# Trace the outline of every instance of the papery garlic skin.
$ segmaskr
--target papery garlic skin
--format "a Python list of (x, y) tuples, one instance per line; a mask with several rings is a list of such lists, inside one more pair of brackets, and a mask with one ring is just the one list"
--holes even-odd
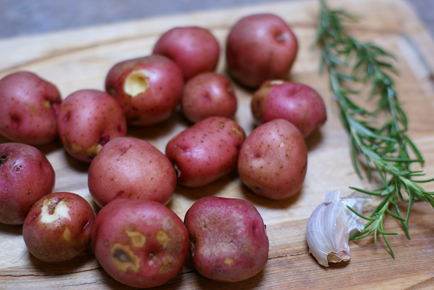
[(329, 267), (329, 263), (336, 263), (349, 261), (350, 257), (350, 252), (348, 243), (350, 234), (353, 230), (362, 230), (364, 227), (364, 220), (349, 210), (346, 206), (349, 206), (358, 212), (362, 212), (362, 206), (372, 199), (368, 196), (359, 192), (354, 192), (347, 196), (340, 198), (338, 190), (325, 192), (325, 202), (319, 205), (313, 212), (308, 221), (306, 232), (306, 236), (309, 250), (321, 266)]

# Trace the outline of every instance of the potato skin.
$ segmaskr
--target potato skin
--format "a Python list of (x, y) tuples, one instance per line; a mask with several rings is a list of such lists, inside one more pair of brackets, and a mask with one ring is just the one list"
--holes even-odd
[(209, 196), (202, 198), (195, 202), (186, 214), (184, 221), (190, 234), (192, 259), (195, 267), (199, 273), (210, 279), (219, 281), (234, 282), (245, 280), (255, 275), (263, 269), (268, 259), (269, 243), (264, 223), (259, 213), (252, 204), (244, 200)]
[(315, 129), (323, 125), (326, 121), (327, 117), (324, 102), (320, 95), (313, 89), (307, 85), (279, 80), (270, 80), (263, 83), (261, 87), (255, 92), (252, 98), (251, 105), (252, 112), (256, 120), (263, 123), (276, 119), (284, 119), (295, 125), (300, 131), (304, 138), (308, 137)]
[(166, 56), (173, 60), (180, 68), (183, 74), (185, 81), (203, 72), (214, 71), (217, 65), (220, 51), (220, 48), (218, 42), (209, 30), (199, 27), (193, 26), (191, 27), (176, 27), (168, 31), (161, 36), (155, 45), (153, 50), (153, 54), (158, 54)]
[(34, 147), (29, 145), (17, 143), (4, 143), (0, 145), (0, 223), (12, 225), (16, 225), (23, 224), (27, 214), (34, 203), (43, 196), (50, 193), (53, 190), (55, 182), (55, 173), (52, 166), (44, 154)]
[(242, 18), (232, 27), (227, 39), (226, 50), (226, 57), (229, 74), (236, 80), (247, 87), (256, 88), (260, 86), (265, 80), (272, 79), (286, 79), (296, 57), (298, 46), (297, 40), (290, 28), (281, 18), (273, 14), (256, 14)]
[(96, 218), (92, 234), (92, 247), (101, 266), (116, 280), (122, 283), (133, 287), (144, 288), (154, 287), (163, 284), (178, 274), (181, 270), (187, 258), (189, 246), (189, 239), (188, 232), (182, 221), (175, 213), (165, 206), (154, 201), (140, 200), (117, 199), (107, 204), (99, 213)]
[(307, 164), (307, 149), (303, 137), (298, 129), (291, 123), (283, 119), (276, 119), (261, 125), (252, 131), (243, 144), (240, 153), (238, 161), (238, 171), (241, 181), (256, 194), (275, 200), (280, 200), (285, 199), (295, 194), (301, 187), (306, 174)]
[(58, 108), (61, 102), (60, 94), (57, 88), (52, 84), (42, 79), (35, 74), (25, 71), (21, 71), (9, 75), (0, 80), (0, 101), (1, 105), (0, 124), (0, 134), (13, 141), (23, 143), (34, 145), (39, 145), (46, 144), (54, 140), (58, 136), (57, 121)]
[(172, 198), (175, 189), (177, 176), (174, 169), (167, 157), (156, 148), (144, 140), (130, 137), (118, 137), (107, 143), (91, 163), (88, 174), (88, 182), (90, 193), (97, 204), (102, 207), (111, 201), (118, 198), (137, 199), (144, 199), (156, 201), (165, 204)]
[(198, 75), (189, 80), (184, 87), (183, 94), (181, 101), (181, 110), (184, 116), (193, 123), (196, 123), (209, 117), (216, 116), (220, 116), (228, 118), (232, 118), (237, 110), (237, 100), (232, 86), (229, 80), (223, 75), (212, 72), (207, 72)]
[(244, 130), (234, 121), (223, 117), (210, 117), (188, 128), (170, 140), (166, 147), (166, 155), (178, 170), (178, 184), (188, 187), (199, 187), (210, 183), (227, 174), (236, 168), (239, 151), (245, 138)]
[[(151, 126), (162, 122), (170, 117), (175, 110), (181, 99), (184, 84), (182, 72), (178, 66), (171, 60), (165, 56), (157, 55), (152, 55), (144, 57), (128, 60), (116, 64), (111, 68), (106, 77), (105, 86), (106, 90), (117, 102), (121, 106), (129, 125), (140, 126)], [(125, 84), (129, 75), (141, 71), (146, 71), (147, 89), (140, 93), (132, 96), (125, 91)]]
[(69, 95), (62, 103), (59, 110), (59, 134), (63, 144), (68, 153), (75, 158), (81, 161), (90, 163), (94, 157), (98, 154), (103, 146), (112, 139), (126, 135), (126, 122), (121, 109), (114, 99), (110, 97), (107, 93), (101, 91), (88, 89), (90, 90), (79, 90)]
[(91, 232), (95, 217), (92, 209), (88, 202), (82, 197), (76, 194), (68, 192), (57, 192), (46, 195), (36, 202), (30, 210), (23, 225), (23, 238), (30, 253), (39, 260), (46, 262), (60, 262), (69, 260), (74, 258), (85, 252), (90, 245), (91, 239)]

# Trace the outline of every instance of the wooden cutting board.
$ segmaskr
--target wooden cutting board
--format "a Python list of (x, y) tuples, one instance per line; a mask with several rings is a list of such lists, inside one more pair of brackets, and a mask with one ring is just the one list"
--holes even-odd
[[(158, 289), (275, 289), (434, 289), (434, 211), (425, 203), (415, 203), (410, 222), (411, 241), (407, 239), (398, 223), (390, 218), (386, 220), (385, 230), (399, 232), (399, 236), (391, 236), (389, 240), (396, 254), (396, 259), (392, 259), (382, 239), (374, 247), (372, 237), (351, 244), (351, 262), (327, 268), (318, 265), (307, 249), (305, 235), (307, 220), (315, 207), (323, 201), (325, 191), (337, 189), (344, 195), (350, 193), (349, 185), (372, 190), (377, 184), (358, 179), (351, 165), (348, 138), (339, 121), (337, 107), (329, 92), (327, 78), (318, 75), (319, 51), (311, 48), (315, 36), (317, 5), (316, 0), (242, 7), (235, 9), (149, 19), (106, 26), (12, 39), (0, 40), (0, 78), (19, 70), (29, 70), (56, 84), (64, 97), (79, 89), (90, 88), (103, 90), (105, 76), (111, 66), (120, 61), (150, 54), (159, 35), (172, 27), (197, 25), (211, 29), (223, 48), (230, 28), (240, 17), (255, 13), (269, 12), (277, 14), (291, 25), (299, 41), (299, 54), (290, 76), (290, 80), (311, 85), (324, 97), (329, 121), (306, 140), (309, 152), (308, 171), (303, 187), (297, 195), (285, 201), (272, 201), (255, 195), (243, 186), (235, 173), (221, 179), (206, 187), (195, 189), (176, 187), (175, 198), (167, 205), (182, 218), (189, 207), (200, 197), (211, 195), (246, 199), (257, 207), (265, 221), (270, 242), (269, 261), (261, 273), (243, 282), (230, 284), (211, 281), (198, 274), (189, 261), (181, 274)], [(426, 160), (425, 170), (429, 178), (434, 177), (434, 91), (432, 70), (434, 71), (434, 43), (409, 5), (403, 0), (350, 0), (346, 1), (329, 1), (330, 6), (345, 9), (362, 17), (357, 25), (351, 24), (346, 26), (354, 36), (367, 40), (372, 40), (399, 57), (396, 66), (401, 73), (396, 79), (397, 92), (410, 122), (409, 134), (419, 147)], [(0, 289), (125, 289), (129, 288), (111, 279), (99, 265), (90, 249), (78, 258), (65, 263), (49, 264), (40, 262), (29, 255), (23, 241), (20, 226), (0, 225)], [(65, 153), (60, 142), (56, 141), (40, 148), (48, 157), (56, 172), (56, 191), (70, 191), (81, 195), (94, 205), (87, 186), (87, 165), (74, 160)], [(128, 135), (149, 141), (163, 152), (169, 139), (189, 125), (178, 113), (162, 124), (151, 128), (129, 128)], [(248, 134), (254, 128), (249, 106), (252, 93), (237, 86), (236, 91), (239, 103), (236, 119)], [(225, 72), (223, 49), (218, 71)], [(425, 185), (426, 190), (434, 191), (434, 183)], [(0, 143), (8, 141), (0, 136)]]

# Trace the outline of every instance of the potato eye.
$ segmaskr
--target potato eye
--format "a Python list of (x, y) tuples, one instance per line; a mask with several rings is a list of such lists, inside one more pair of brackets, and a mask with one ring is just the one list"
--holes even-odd
[(284, 33), (280, 33), (276, 35), (275, 38), (278, 42), (283, 42), (286, 38)]
[(12, 116), (11, 120), (12, 124), (12, 126), (16, 131), (20, 126), (20, 118), (17, 116)]
[(4, 154), (0, 156), (0, 165), (4, 164), (7, 160), (8, 159), (8, 155)]
[(110, 141), (110, 135), (106, 134), (101, 134), (101, 135), (100, 139), (98, 143), (103, 146)]
[(63, 119), (63, 122), (68, 122), (71, 116), (71, 112), (69, 110), (65, 115)]

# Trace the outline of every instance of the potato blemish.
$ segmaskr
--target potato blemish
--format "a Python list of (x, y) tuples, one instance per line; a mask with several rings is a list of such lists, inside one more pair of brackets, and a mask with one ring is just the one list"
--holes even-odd
[(137, 273), (140, 267), (140, 261), (139, 257), (137, 257), (128, 245), (124, 245), (117, 243), (115, 244), (114, 244), (110, 251), (111, 259), (112, 261), (115, 265), (117, 269), (121, 271), (126, 272), (129, 267), (132, 271)]
[(160, 244), (163, 245), (168, 243), (169, 241), (169, 237), (165, 232), (160, 230), (160, 231), (157, 232), (157, 236), (156, 237)]
[(242, 131), (236, 126), (231, 126), (231, 130), (236, 134), (239, 135), (243, 135)]
[(164, 259), (163, 264), (160, 268), (158, 273), (160, 274), (164, 274), (170, 272), (172, 269), (170, 264), (166, 259), (165, 261)]
[(66, 227), (63, 233), (63, 238), (67, 241), (69, 241), (71, 237), (71, 233), (68, 227)]
[(90, 147), (86, 149), (86, 155), (90, 157), (92, 156), (96, 156), (101, 150), (103, 146), (100, 144), (95, 144)]
[(70, 216), (69, 215), (69, 209), (65, 200), (63, 200), (55, 198), (50, 198), (52, 199), (48, 199), (43, 202), (43, 206), (41, 212), (41, 222), (44, 223), (50, 223), (55, 221), (61, 218), (65, 218), (69, 220), (71, 220)]
[(74, 143), (71, 143), (70, 145), (72, 153), (78, 153), (82, 150), (82, 146), (80, 146)]
[(142, 247), (146, 242), (146, 237), (140, 233), (139, 232), (135, 232), (126, 230), (126, 234), (131, 238), (132, 243), (134, 247)]
[(232, 266), (234, 262), (235, 261), (231, 258), (225, 258), (224, 263), (229, 266)]
[(124, 83), (124, 92), (132, 97), (134, 97), (146, 91), (146, 90), (149, 86), (149, 75), (148, 71), (144, 70), (139, 70), (141, 71), (134, 71), (127, 76)]
[(50, 101), (46, 100), (44, 103), (44, 107), (48, 108), (46, 109), (51, 109), (51, 105)]

